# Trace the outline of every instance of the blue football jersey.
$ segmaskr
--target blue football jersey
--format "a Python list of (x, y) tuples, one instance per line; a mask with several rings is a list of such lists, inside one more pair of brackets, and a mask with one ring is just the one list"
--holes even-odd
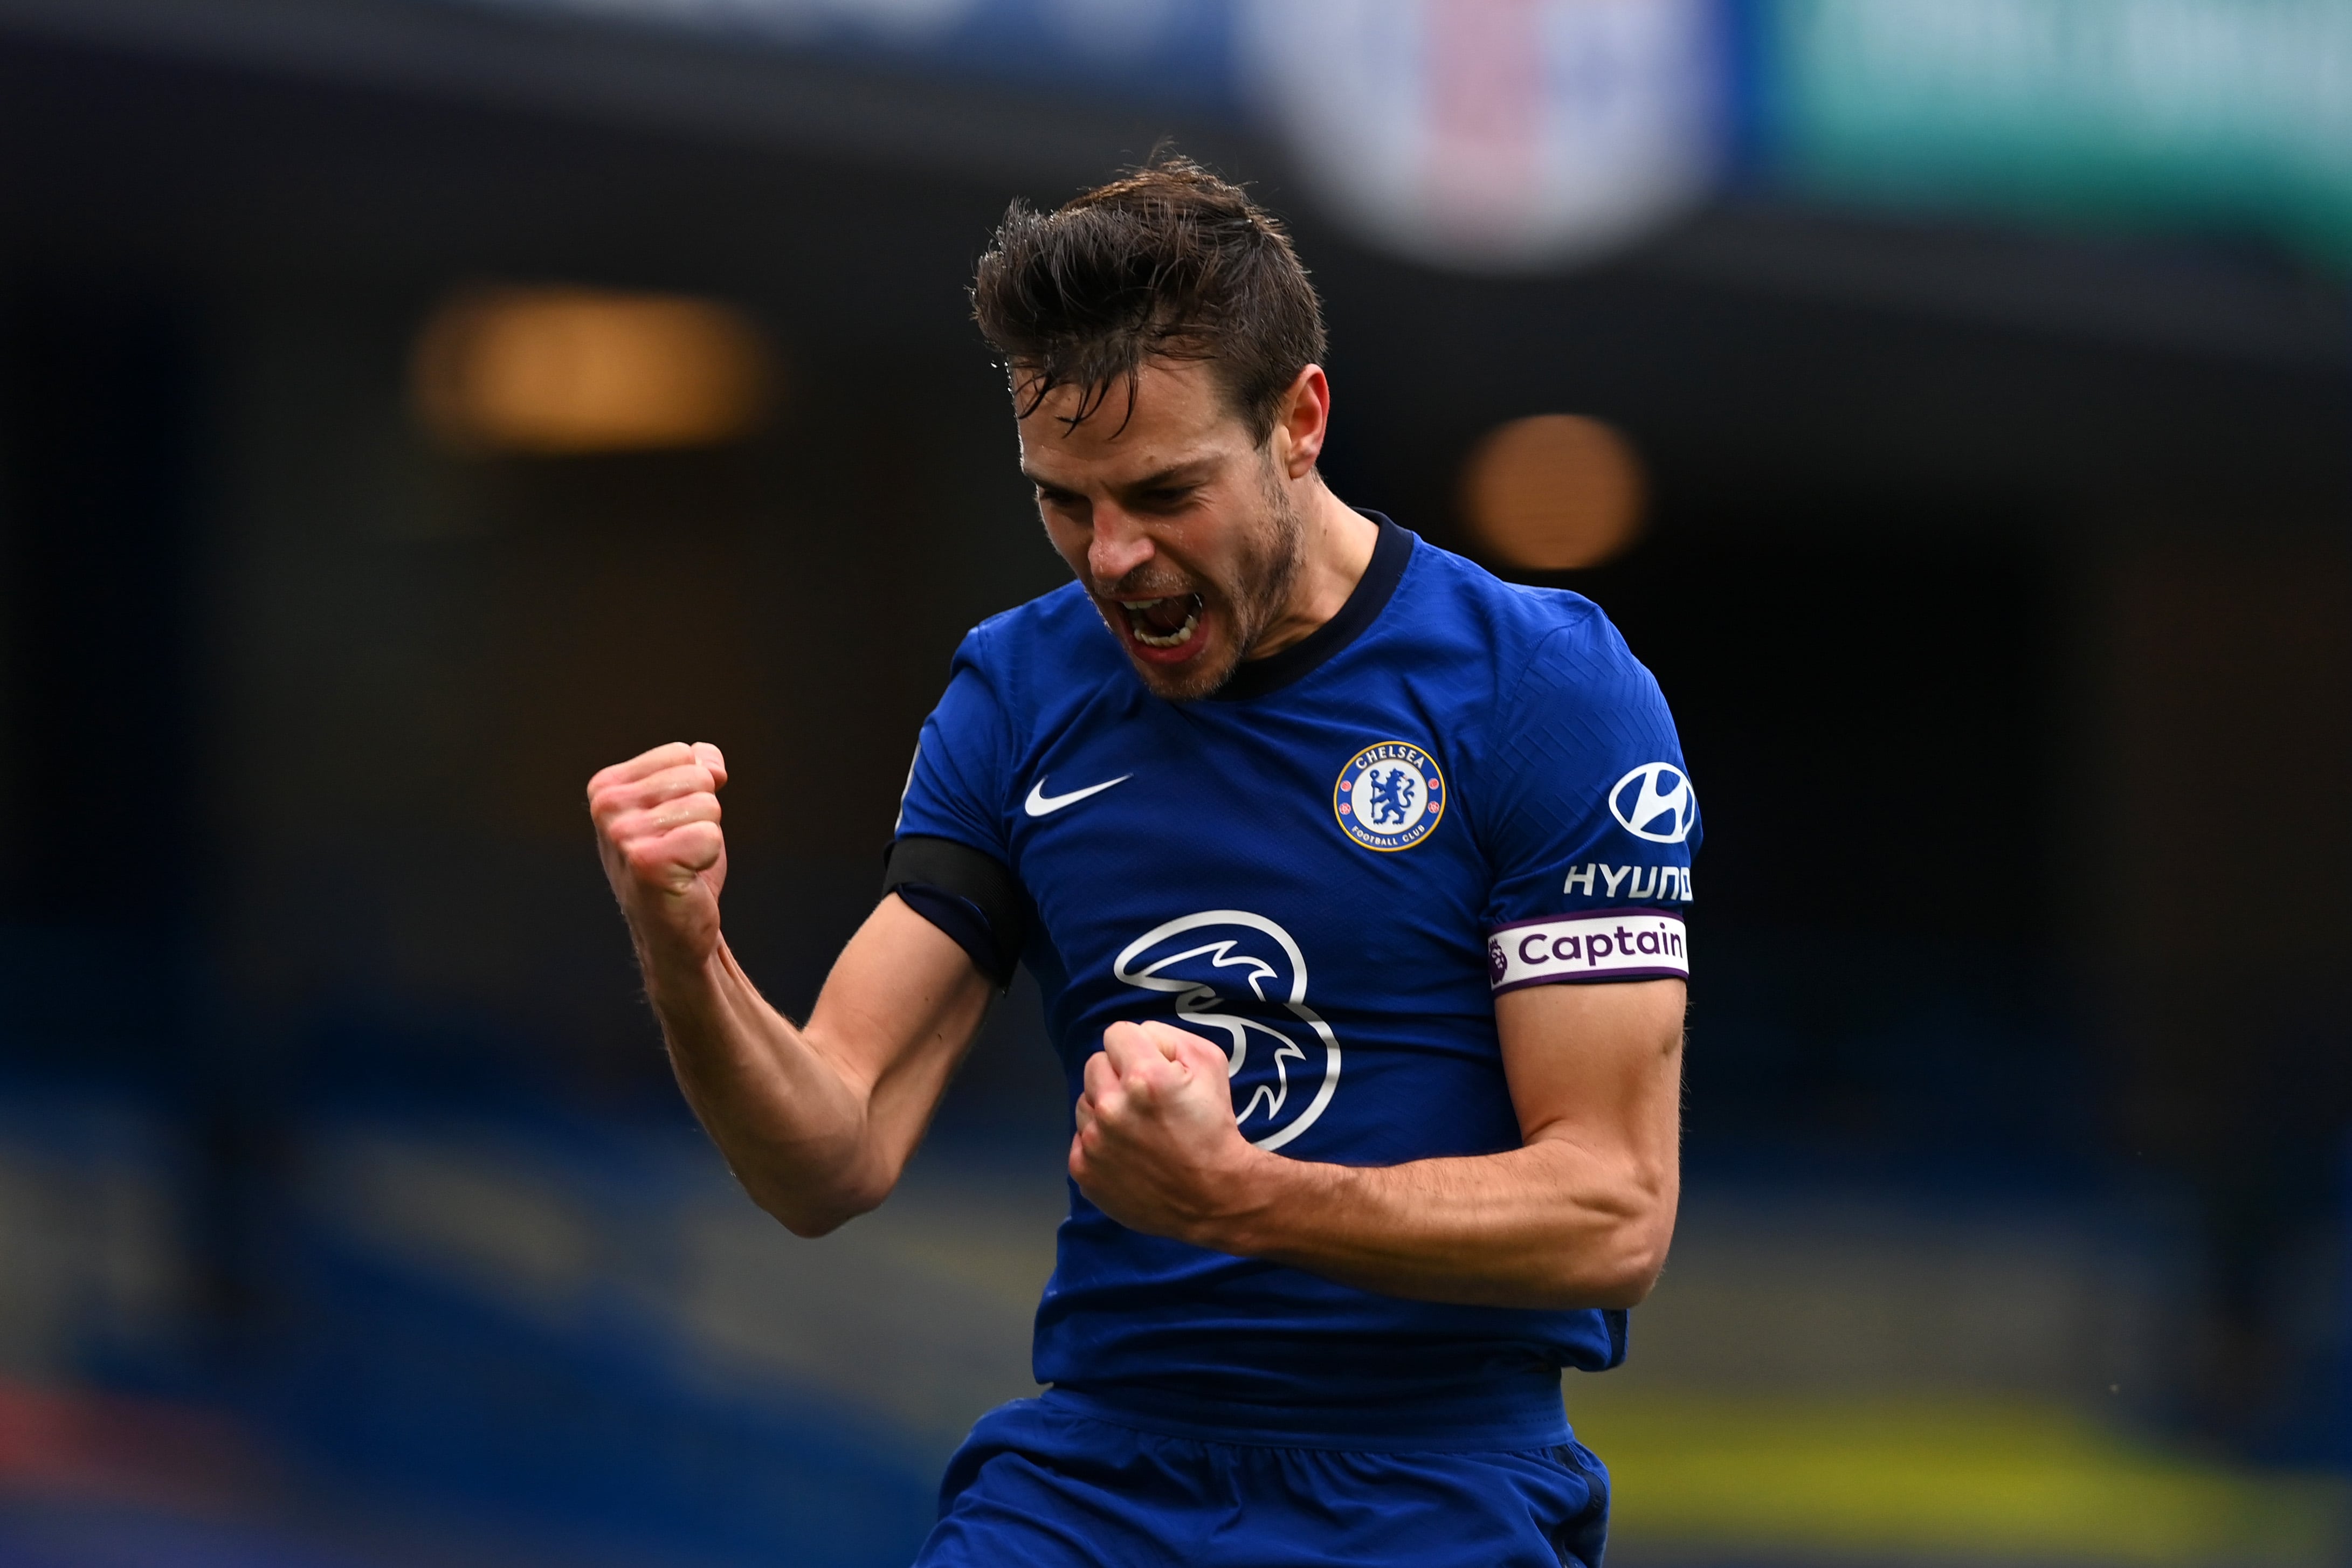
[[(1373, 561), (1341, 612), (1297, 645), (1243, 666), (1216, 697), (1179, 704), (1151, 695), (1076, 582), (981, 624), (961, 643), (946, 693), (922, 729), (898, 833), (952, 840), (1007, 867), (1029, 905), (1025, 950), (1074, 1103), (1086, 1061), (1112, 1021), (1156, 1019), (1194, 1030), (1225, 1052), (1242, 1134), (1288, 1157), (1367, 1166), (1511, 1150), (1522, 1143), (1497, 1046), (1493, 995), (1513, 986), (1688, 974), (1685, 923), (1699, 816), (1661, 690), (1595, 605), (1570, 592), (1512, 585), (1382, 519)], [(1265, 1412), (1345, 1408), (1353, 1423), (1405, 1420), (1423, 1431), (1506, 1428), (1546, 1400), (1557, 1426), (1559, 1368), (1604, 1369), (1622, 1357), (1623, 1313), (1446, 1305), (1378, 1295), (1296, 1270), (1129, 1231), (1074, 1189), (1034, 1342), (1038, 1380), (1221, 1429), (1285, 1426)]]

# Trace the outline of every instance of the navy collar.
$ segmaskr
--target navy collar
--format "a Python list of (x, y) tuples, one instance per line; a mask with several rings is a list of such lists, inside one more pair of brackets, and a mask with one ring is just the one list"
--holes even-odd
[(1213, 700), (1245, 700), (1268, 694), (1297, 682), (1349, 645), (1372, 624), (1392, 596), (1412, 557), (1417, 537), (1379, 512), (1356, 508), (1378, 525), (1380, 532), (1370, 561), (1345, 603), (1334, 616), (1297, 643), (1265, 658), (1242, 662), (1224, 685), (1212, 695)]

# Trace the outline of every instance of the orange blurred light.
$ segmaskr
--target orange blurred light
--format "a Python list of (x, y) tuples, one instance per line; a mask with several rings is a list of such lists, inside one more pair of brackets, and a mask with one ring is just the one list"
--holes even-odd
[(719, 303), (686, 297), (546, 287), (474, 289), (453, 296), (434, 313), (417, 340), (412, 366), (414, 396), (419, 416), (437, 438), (457, 448), (557, 455), (705, 446), (740, 439), (756, 427), (767, 403), (772, 371), (762, 336), (745, 314)]
[(1462, 475), (1462, 505), (1468, 528), (1486, 552), (1510, 565), (1536, 570), (1565, 570), (1597, 566), (1622, 553), (1636, 540), (1643, 526), (1645, 486), (1638, 455), (1622, 434), (1602, 422), (1577, 415), (1544, 414), (1510, 421), (1486, 434), (1471, 452)]

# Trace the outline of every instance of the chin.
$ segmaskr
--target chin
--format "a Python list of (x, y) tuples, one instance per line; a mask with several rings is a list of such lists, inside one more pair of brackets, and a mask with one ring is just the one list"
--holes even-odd
[(1240, 663), (1237, 650), (1228, 647), (1205, 648), (1192, 658), (1172, 664), (1137, 656), (1133, 648), (1129, 649), (1130, 664), (1146, 685), (1156, 696), (1173, 701), (1197, 700), (1213, 695), (1228, 682)]

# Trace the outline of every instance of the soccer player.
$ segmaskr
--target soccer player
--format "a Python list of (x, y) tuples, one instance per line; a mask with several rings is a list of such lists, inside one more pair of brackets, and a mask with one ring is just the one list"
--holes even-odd
[(878, 905), (843, 951), (804, 1025), (764, 1002), (720, 935), (722, 755), (709, 743), (667, 745), (596, 775), (588, 790), (602, 850), (684, 1093), (751, 1196), (798, 1235), (821, 1236), (887, 1197), (992, 996), (1024, 962), (1037, 979), (1072, 1099), (1071, 1209), (1036, 1321), (1034, 1371), (1047, 1391), (983, 1416), (950, 1466), (924, 1564), (1553, 1564), (1600, 1561), (1607, 1474), (1564, 1421), (1559, 1370), (1612, 1367), (1665, 1256), (1677, 1203), (1679, 1078), (1696, 804), (1662, 694), (1595, 606), (1572, 593), (1513, 586), (1333, 496), (1317, 471), (1331, 407), (1318, 302), (1284, 231), (1234, 186), (1167, 158), (1045, 215), (1015, 205), (977, 270), (976, 318), (1008, 369), (1022, 457), (1049, 538), (1077, 580), (971, 631), (919, 742)]

